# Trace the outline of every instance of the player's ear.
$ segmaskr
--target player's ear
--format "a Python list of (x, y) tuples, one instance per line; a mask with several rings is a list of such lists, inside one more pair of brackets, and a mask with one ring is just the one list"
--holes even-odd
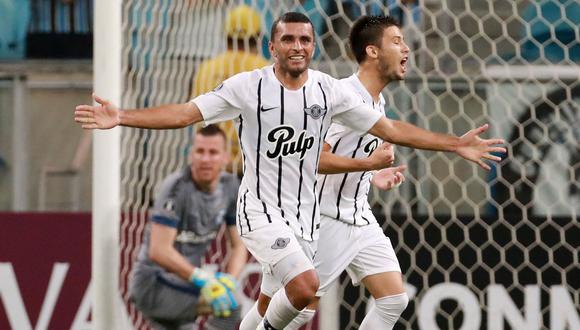
[(378, 56), (378, 50), (376, 46), (372, 45), (367, 45), (365, 49), (366, 55), (371, 58), (377, 58)]
[(273, 44), (271, 40), (268, 43), (268, 48), (270, 53), (273, 58), (277, 58), (277, 54), (275, 52)]
[(314, 47), (312, 52), (310, 56), (310, 59), (313, 59), (317, 51), (316, 43), (314, 43)]

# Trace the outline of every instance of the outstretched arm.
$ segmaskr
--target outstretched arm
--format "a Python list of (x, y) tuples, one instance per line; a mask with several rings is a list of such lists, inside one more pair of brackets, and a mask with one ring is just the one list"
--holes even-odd
[(459, 137), (451, 135), (432, 132), (402, 121), (394, 120), (382, 116), (368, 132), (387, 141), (399, 145), (420, 149), (429, 150), (454, 152), (459, 144)]
[(319, 174), (332, 174), (352, 172), (366, 171), (382, 169), (391, 166), (394, 160), (393, 146), (388, 143), (383, 143), (367, 158), (360, 159), (340, 156), (331, 152), (331, 146), (324, 142), (323, 150), (321, 154), (318, 168)]
[(159, 129), (182, 128), (203, 120), (200, 110), (193, 102), (178, 104), (171, 104), (155, 107), (143, 109), (122, 110), (112, 103), (93, 94), (93, 98), (98, 105), (80, 105), (75, 108), (75, 121), (81, 124), (83, 129), (107, 129), (120, 126)]
[(477, 164), (485, 170), (489, 170), (491, 168), (482, 160), (485, 159), (497, 162), (501, 161), (501, 157), (493, 156), (490, 152), (496, 152), (505, 153), (507, 149), (495, 145), (506, 143), (503, 139), (482, 139), (478, 136), (490, 127), (486, 124), (470, 131), (460, 137), (450, 135), (431, 132), (418, 127), (411, 124), (382, 117), (375, 124), (368, 132), (387, 141), (396, 144), (419, 149), (454, 152), (464, 158)]

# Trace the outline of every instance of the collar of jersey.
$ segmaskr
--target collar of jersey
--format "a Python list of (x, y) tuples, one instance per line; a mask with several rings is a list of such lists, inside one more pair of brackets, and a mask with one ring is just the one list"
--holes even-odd
[(313, 70), (309, 68), (307, 69), (308, 73), (308, 77), (304, 84), (298, 88), (296, 89), (289, 89), (284, 86), (278, 79), (275, 75), (274, 69), (274, 65), (272, 63), (267, 69), (269, 75), (270, 75), (271, 79), (275, 79), (273, 80), (276, 81), (283, 87), (285, 91), (290, 92), (297, 92), (301, 91), (304, 87), (309, 85), (312, 79), (313, 74)]
[(370, 101), (374, 108), (375, 105), (384, 107), (386, 104), (386, 102), (382, 94), (382, 92), (379, 96), (379, 102), (377, 105), (374, 101), (368, 90), (364, 86), (355, 72), (349, 78), (349, 79), (353, 79), (355, 81), (356, 87), (359, 91), (365, 95), (366, 100), (370, 100)]

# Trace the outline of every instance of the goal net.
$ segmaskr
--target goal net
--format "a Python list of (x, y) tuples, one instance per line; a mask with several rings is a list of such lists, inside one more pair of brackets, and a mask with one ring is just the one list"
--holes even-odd
[[(300, 1), (246, 0), (259, 14), (263, 24), (260, 44), (266, 45), (271, 20), (287, 10), (303, 11), (312, 19), (317, 33), (317, 52), (311, 66), (341, 79), (355, 72), (356, 64), (348, 57), (348, 28), (360, 14), (390, 14), (402, 22), (404, 36), (411, 48), (410, 69), (404, 82), (390, 84), (383, 94), (387, 100), (386, 115), (435, 131), (459, 135), (484, 123), (490, 123), (489, 136), (505, 137), (509, 151), (503, 162), (488, 173), (454, 155), (397, 148), (397, 164), (408, 164), (405, 184), (390, 192), (371, 191), (371, 205), (397, 252), (411, 301), (395, 329), (579, 329), (580, 283), (579, 261), (580, 229), (577, 217), (580, 210), (580, 49), (578, 34), (580, 6), (575, 0), (542, 0), (448, 1), (416, 0), (348, 1), (312, 0)], [(182, 1), (124, 0), (122, 6), (122, 104), (126, 109), (190, 100), (194, 75), (201, 62), (226, 50), (224, 27), (227, 11), (240, 3), (232, 0)], [(147, 328), (147, 324), (127, 299), (127, 281), (147, 219), (147, 210), (158, 184), (165, 176), (186, 164), (189, 142), (195, 128), (179, 130), (122, 129), (121, 143), (121, 220), (120, 291), (135, 328)], [(319, 314), (307, 329), (357, 329), (372, 302), (364, 288), (353, 287), (344, 273)], [(259, 290), (259, 267), (250, 263), (243, 277), (245, 309), (250, 307)], [(222, 232), (205, 261), (221, 267), (227, 252)]]

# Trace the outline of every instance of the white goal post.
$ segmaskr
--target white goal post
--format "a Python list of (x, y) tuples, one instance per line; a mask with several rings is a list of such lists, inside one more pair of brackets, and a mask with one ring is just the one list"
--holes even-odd
[[(127, 329), (131, 327), (119, 289), (120, 213), (120, 146), (121, 127), (105, 131), (94, 131), (93, 136), (92, 219), (92, 270), (91, 274), (92, 304), (92, 329)], [(94, 92), (116, 104), (120, 104), (122, 91), (121, 50), (121, 0), (100, 0), (94, 2), (94, 52), (93, 56)]]

